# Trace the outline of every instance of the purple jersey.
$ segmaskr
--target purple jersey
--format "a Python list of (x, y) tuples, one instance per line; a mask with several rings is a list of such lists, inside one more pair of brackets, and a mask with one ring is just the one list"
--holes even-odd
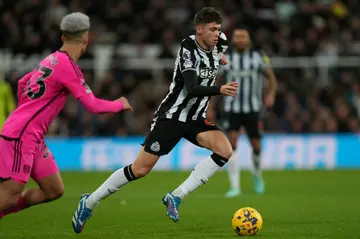
[(70, 93), (85, 106), (91, 113), (113, 113), (121, 111), (124, 106), (122, 102), (118, 101), (108, 101), (99, 99), (94, 96), (86, 83), (80, 68), (67, 53), (58, 50), (41, 61), (38, 68), (24, 76), (19, 82), (19, 87), (18, 91), (19, 103), (17, 107), (4, 124), (1, 135), (7, 138), (14, 139), (24, 139), (39, 142), (44, 138), (49, 126), (63, 108)]

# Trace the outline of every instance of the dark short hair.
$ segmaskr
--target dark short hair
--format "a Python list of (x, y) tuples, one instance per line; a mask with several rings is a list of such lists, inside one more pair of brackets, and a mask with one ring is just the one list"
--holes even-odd
[(254, 38), (253, 37), (253, 33), (250, 30), (247, 25), (241, 24), (237, 24), (233, 29), (232, 36), (236, 30), (240, 30), (245, 31), (248, 33), (250, 39)]
[(222, 22), (222, 17), (219, 11), (212, 7), (204, 7), (199, 11), (197, 12), (194, 18), (194, 24), (196, 25), (201, 24), (205, 24), (215, 22), (218, 24), (221, 24)]
[(237, 24), (236, 26), (235, 24), (234, 30), (244, 30), (250, 32), (248, 27), (245, 25), (241, 24)]

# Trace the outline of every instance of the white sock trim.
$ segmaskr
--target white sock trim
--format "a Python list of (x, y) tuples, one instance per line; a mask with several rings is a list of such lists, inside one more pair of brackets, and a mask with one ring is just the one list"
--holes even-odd
[(211, 156), (209, 156), (203, 160), (198, 163), (193, 170), (188, 178), (177, 188), (173, 191), (173, 195), (180, 197), (182, 199), (193, 191), (200, 186), (206, 183), (210, 177), (214, 175), (221, 167), (215, 163)]
[(229, 160), (228, 165), (228, 175), (230, 183), (230, 188), (233, 189), (240, 189), (240, 171), (238, 161), (238, 155), (236, 150), (235, 149), (232, 156)]

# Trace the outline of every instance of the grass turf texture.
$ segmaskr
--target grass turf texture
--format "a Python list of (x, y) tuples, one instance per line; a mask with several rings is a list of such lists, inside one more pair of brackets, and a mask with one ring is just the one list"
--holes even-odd
[(360, 224), (360, 171), (342, 171), (271, 171), (263, 173), (267, 184), (267, 193), (261, 196), (253, 193), (251, 176), (247, 173), (242, 174), (243, 195), (237, 198), (227, 199), (222, 196), (228, 188), (227, 176), (224, 171), (217, 174), (208, 183), (186, 198), (180, 208), (180, 222), (176, 223), (171, 222), (165, 215), (165, 209), (161, 202), (161, 197), (167, 192), (173, 189), (187, 177), (188, 172), (153, 172), (146, 178), (127, 185), (116, 194), (102, 202), (94, 212), (93, 216), (87, 224), (82, 234), (78, 235), (74, 234), (71, 227), (71, 220), (72, 214), (76, 208), (80, 194), (92, 191), (108, 177), (109, 173), (62, 173), (66, 190), (64, 197), (57, 201), (28, 209), (22, 212), (7, 216), (0, 220), (0, 238), (6, 239), (15, 238), (37, 239), (84, 238), (90, 239), (133, 238), (154, 238), (158, 239), (167, 238), (234, 238), (238, 237), (231, 229), (231, 219), (234, 212), (241, 207), (248, 206), (256, 208), (262, 215), (264, 220), (263, 228), (255, 238), (360, 238), (360, 229), (356, 229)]

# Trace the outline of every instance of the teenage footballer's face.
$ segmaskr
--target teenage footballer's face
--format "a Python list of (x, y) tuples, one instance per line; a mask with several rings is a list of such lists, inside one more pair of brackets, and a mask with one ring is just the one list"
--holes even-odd
[(233, 32), (233, 36), (232, 41), (235, 46), (238, 50), (242, 50), (248, 47), (250, 43), (250, 39), (249, 34), (247, 30), (239, 29), (238, 29)]
[(202, 40), (205, 44), (207, 46), (210, 48), (215, 46), (217, 43), (219, 39), (219, 36), (221, 32), (220, 30), (222, 25), (215, 22), (211, 22), (213, 23), (201, 24), (197, 25), (196, 29), (197, 29), (198, 34), (201, 36)]

